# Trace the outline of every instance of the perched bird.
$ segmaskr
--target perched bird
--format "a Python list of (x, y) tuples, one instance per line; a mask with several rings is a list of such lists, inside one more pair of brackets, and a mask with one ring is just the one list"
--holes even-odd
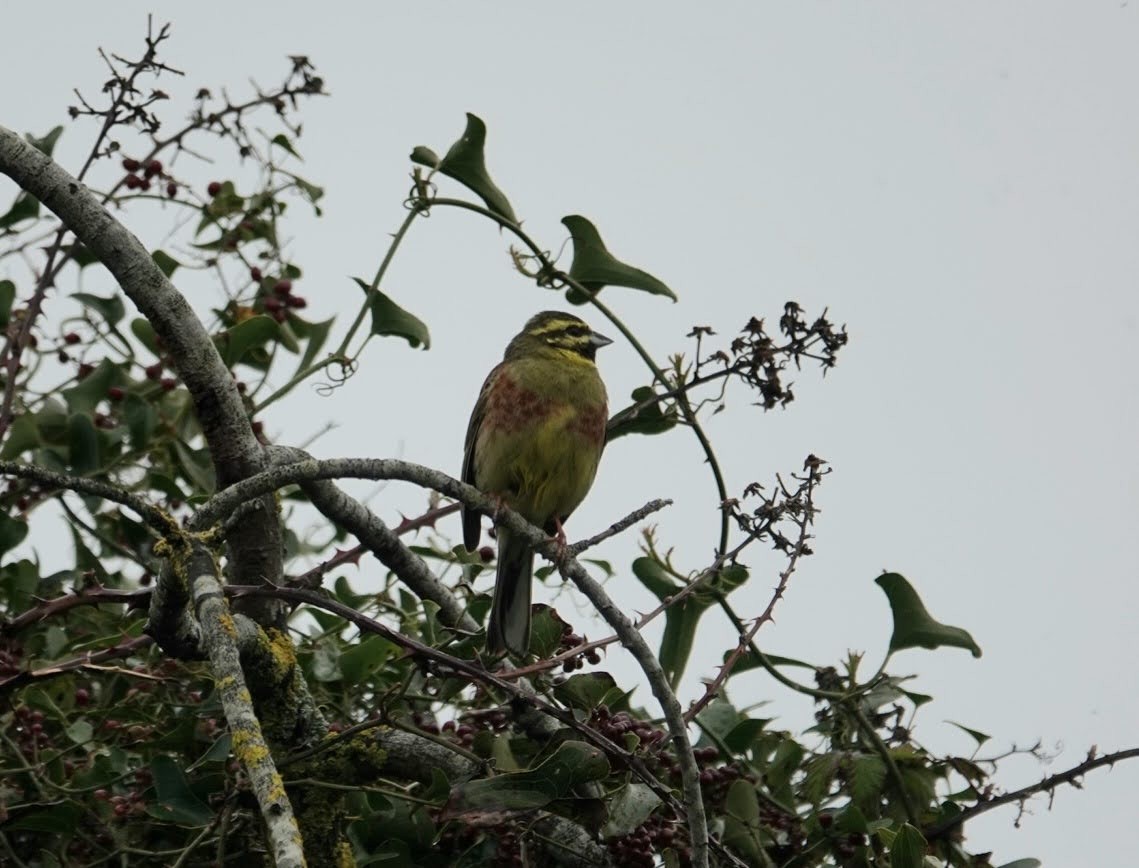
[[(583, 499), (592, 485), (604, 445), (607, 417), (607, 394), (595, 363), (596, 350), (612, 342), (572, 314), (548, 310), (533, 316), (507, 346), (503, 361), (491, 371), (481, 389), (466, 432), (462, 480), (495, 497), (533, 523), (565, 542), (562, 524)], [(487, 648), (492, 655), (507, 650), (521, 657), (527, 653), (530, 640), (532, 549), (505, 528), (499, 527), (496, 583), (487, 632)], [(481, 530), (481, 513), (464, 508), (462, 521), (465, 547), (472, 551), (478, 546)]]

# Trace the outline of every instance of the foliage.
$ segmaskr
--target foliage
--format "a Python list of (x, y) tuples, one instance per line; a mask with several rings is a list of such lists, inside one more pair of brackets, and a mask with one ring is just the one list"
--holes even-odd
[[(83, 179), (125, 222), (170, 219), (183, 233), (151, 259), (169, 279), (212, 281), (225, 297), (206, 324), (256, 436), (266, 442), (256, 414), (316, 375), (335, 384), (361, 370), (363, 348), (375, 335), (429, 348), (428, 324), (382, 288), (388, 265), (413, 223), (436, 208), (455, 207), (484, 216), (514, 235), (518, 270), (613, 322), (645, 362), (648, 381), (610, 421), (609, 437), (696, 433), (710, 468), (722, 517), (714, 561), (691, 567), (646, 529), (640, 556), (628, 566), (585, 560), (596, 573), (632, 572), (661, 604), (634, 626), (664, 615), (666, 626), (658, 656), (669, 683), (678, 683), (704, 612), (722, 607), (741, 634), (688, 712), (715, 863), (761, 866), (987, 866), (989, 857), (967, 852), (963, 822), (1004, 801), (993, 779), (999, 758), (979, 754), (990, 736), (962, 727), (977, 743), (970, 756), (935, 755), (916, 740), (916, 716), (932, 698), (912, 691), (891, 666), (893, 653), (909, 648), (980, 647), (965, 630), (936, 621), (905, 577), (879, 576), (895, 621), (886, 659), (868, 676), (858, 654), (831, 666), (767, 654), (756, 641), (801, 559), (810, 555), (814, 499), (830, 468), (810, 455), (801, 470), (731, 492), (701, 421), (723, 408), (730, 385), (766, 411), (794, 401), (785, 371), (813, 362), (828, 370), (846, 341), (846, 331), (788, 301), (773, 330), (757, 316), (721, 346), (708, 325), (691, 329), (691, 349), (660, 364), (600, 299), (607, 285), (678, 298), (663, 281), (613, 256), (590, 219), (567, 216), (574, 260), (564, 272), (525, 231), (487, 169), (487, 128), (475, 115), (442, 161), (427, 147), (416, 147), (406, 217), (372, 280), (355, 279), (366, 294), (352, 324), (309, 315), (303, 270), (281, 247), (293, 205), (321, 209), (322, 189), (299, 174), (300, 108), (324, 88), (307, 58), (294, 57), (281, 85), (238, 102), (200, 90), (186, 126), (167, 134), (157, 110), (165, 95), (140, 83), (176, 71), (157, 60), (163, 29), (135, 62), (117, 60), (103, 108), (81, 101), (71, 117), (100, 121)], [(44, 268), (0, 283), (0, 319), (6, 327), (0, 457), (11, 480), (0, 498), (0, 741), (0, 842), (15, 865), (80, 865), (123, 859), (141, 865), (272, 862), (241, 730), (223, 708), (215, 656), (173, 653), (154, 621), (155, 587), (174, 580), (170, 539), (131, 509), (34, 469), (100, 482), (160, 508), (187, 527), (218, 486), (194, 395), (156, 330), (100, 275), (98, 291), (71, 291), (71, 311), (51, 321), (39, 311), (46, 292), (66, 293), (98, 261), (75, 235), (23, 190), (0, 218), (0, 259), (13, 263), (48, 243)], [(391, 566), (380, 588), (361, 589), (344, 569), (376, 544), (349, 542), (344, 522), (329, 520), (320, 543), (308, 542), (289, 526), (294, 506), (315, 498), (304, 485), (282, 490), (286, 573), (260, 592), (292, 600), (288, 635), (263, 622), (241, 652), (253, 707), (306, 835), (308, 864), (515, 866), (542, 850), (558, 864), (687, 865), (694, 859), (690, 805), (677, 800), (686, 771), (675, 734), (601, 667), (601, 651), (618, 637), (588, 641), (550, 607), (536, 612), (532, 658), (517, 672), (484, 668), (481, 637), (446, 621), (437, 603), (411, 592), (404, 567)], [(456, 507), (432, 494), (423, 514), (390, 531), (392, 539), (415, 534), (406, 556), (435, 575), (479, 625), (490, 602), (470, 586), (494, 552), (467, 553), (434, 531), (434, 521)], [(766, 686), (814, 698), (816, 724), (797, 734), (728, 700), (732, 677), (757, 668), (772, 676)], [(46, 576), (23, 544), (32, 525), (61, 515), (75, 556), (72, 568)], [(738, 616), (727, 599), (735, 589), (773, 567), (780, 580), (767, 611)], [(219, 167), (236, 157), (255, 168), (199, 186), (173, 169), (205, 150)], [(482, 203), (438, 195), (437, 173), (467, 187)], [(58, 128), (31, 142), (48, 155), (63, 131)], [(301, 720), (324, 724), (319, 738), (300, 738)], [(771, 545), (773, 557), (755, 556), (757, 542)]]

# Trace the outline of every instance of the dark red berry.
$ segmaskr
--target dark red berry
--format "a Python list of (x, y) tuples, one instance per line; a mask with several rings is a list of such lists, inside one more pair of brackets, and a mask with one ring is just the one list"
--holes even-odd
[(250, 275), (252, 280), (257, 282), (261, 281), (262, 277), (262, 272), (260, 268), (255, 266), (250, 269)]
[(263, 431), (263, 422), (259, 420), (254, 420), (251, 425), (253, 433), (256, 435), (260, 435)]
[(122, 401), (125, 396), (125, 391), (119, 387), (110, 387), (107, 392), (107, 396), (111, 401), (116, 402)]
[(57, 358), (60, 363), (65, 363), (69, 361), (71, 356), (62, 349), (57, 352)]
[(151, 188), (151, 182), (149, 178), (146, 178), (142, 180), (140, 187), (143, 191), (149, 191)]
[(210, 197), (215, 197), (222, 191), (222, 183), (215, 181), (208, 183), (207, 192)]
[(125, 184), (128, 189), (140, 189), (143, 185), (143, 179), (134, 174), (128, 174), (125, 178)]
[(122, 160), (122, 168), (128, 172), (136, 172), (141, 166), (140, 162), (132, 158), (126, 157)]
[(161, 376), (163, 370), (163, 366), (160, 362), (147, 366), (145, 369), (145, 374), (148, 379), (153, 380), (158, 380)]
[(155, 159), (153, 159), (148, 162), (144, 171), (147, 178), (162, 174), (163, 167), (162, 163)]
[(484, 563), (488, 563), (495, 558), (495, 551), (493, 547), (489, 546), (483, 546), (478, 551), (480, 558)]
[(71, 345), (77, 344), (81, 341), (81, 337), (76, 332), (68, 332), (63, 337), (64, 343)]
[(76, 704), (82, 707), (88, 705), (90, 698), (90, 692), (85, 688), (78, 688), (75, 692), (75, 698)]
[(172, 378), (164, 378), (160, 381), (160, 385), (163, 390), (168, 392), (174, 389), (178, 382)]
[(307, 301), (304, 297), (293, 296), (289, 295), (285, 300), (288, 307), (298, 309), (307, 307)]
[(177, 195), (178, 189), (177, 185), (173, 182), (169, 182), (166, 187), (166, 192), (169, 198), (173, 198)]
[(286, 296), (290, 294), (292, 288), (292, 284), (291, 280), (284, 278), (276, 282), (273, 287), (273, 292), (281, 296)]
[(78, 366), (76, 377), (78, 380), (82, 380), (91, 374), (94, 370), (94, 366), (88, 363), (82, 363)]

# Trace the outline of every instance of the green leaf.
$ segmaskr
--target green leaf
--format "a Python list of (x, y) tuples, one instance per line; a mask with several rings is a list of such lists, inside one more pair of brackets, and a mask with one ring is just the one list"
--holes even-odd
[(890, 847), (890, 868), (923, 868), (926, 849), (926, 842), (918, 829), (908, 823), (904, 823), (895, 837)]
[(371, 290), (370, 284), (359, 278), (352, 278), (370, 297), (369, 305), (372, 319), (371, 333), (376, 335), (401, 337), (407, 340), (411, 347), (416, 348), (422, 344), (425, 350), (430, 348), (430, 337), (428, 328), (422, 321), (398, 305), (379, 289)]
[(1041, 868), (1043, 863), (1039, 860), (1035, 858), (1022, 858), (1006, 863), (998, 868)]
[(91, 723), (84, 719), (78, 719), (66, 728), (66, 733), (69, 739), (76, 744), (83, 744), (90, 741), (93, 737), (94, 731)]
[(6, 327), (9, 322), (11, 309), (15, 299), (16, 290), (15, 285), (11, 280), (0, 280), (0, 327)]
[(606, 443), (628, 434), (654, 435), (666, 432), (677, 425), (678, 415), (675, 407), (671, 406), (665, 411), (661, 410), (662, 402), (658, 401), (641, 405), (655, 394), (652, 388), (645, 386), (632, 391), (633, 404), (611, 417), (607, 424)]
[(173, 445), (178, 462), (186, 478), (193, 484), (195, 489), (191, 495), (213, 493), (216, 483), (209, 450), (205, 448), (194, 450), (180, 440), (174, 440)]
[(252, 349), (261, 347), (278, 336), (280, 330), (277, 322), (271, 317), (264, 315), (255, 315), (231, 327), (214, 339), (227, 367), (232, 367), (241, 362), (243, 356)]
[(724, 743), (733, 753), (741, 754), (749, 750), (771, 719), (749, 718), (744, 718), (732, 727), (728, 733), (723, 736)]
[(982, 732), (975, 730), (953, 721), (946, 721), (969, 735), (977, 742), (977, 746), (980, 747), (992, 737)]
[[(710, 702), (697, 716), (697, 720), (701, 728), (706, 730), (718, 739), (724, 739), (744, 718), (729, 700), (718, 696)], [(715, 744), (710, 739), (709, 744)], [(702, 738), (701, 743), (705, 743)]]
[(607, 839), (627, 835), (642, 825), (661, 802), (661, 798), (644, 783), (634, 782), (625, 785), (618, 790), (609, 803), (609, 816), (602, 829), (602, 837)]
[(322, 209), (317, 204), (324, 194), (324, 189), (293, 173), (285, 173), (292, 177), (299, 190), (307, 197), (312, 205), (317, 216), (322, 216)]
[(499, 188), (492, 181), (486, 168), (484, 149), (486, 137), (486, 127), (483, 121), (468, 111), (466, 128), (461, 138), (454, 143), (441, 161), (430, 149), (418, 145), (411, 153), (412, 161), (437, 169), (442, 173), (458, 181), (482, 198), (488, 209), (517, 224), (517, 218), (508, 200)]
[(751, 865), (757, 866), (770, 864), (764, 853), (762, 845), (758, 797), (754, 786), (742, 779), (733, 782), (724, 800), (725, 817), (724, 842), (747, 857)]
[(635, 558), (632, 564), (632, 570), (634, 574), (650, 592), (663, 602), (665, 598), (673, 595), (681, 589), (681, 585), (653, 558), (646, 556)]
[(532, 769), (521, 772), (499, 775), (492, 778), (473, 780), (455, 787), (443, 812), (444, 820), (470, 813), (535, 810), (544, 807), (554, 800), (572, 796), (574, 787), (584, 783), (601, 780), (608, 776), (610, 768), (605, 754), (594, 746), (572, 740), (561, 743), (554, 754)]
[(77, 413), (71, 415), (68, 420), (69, 462), (70, 469), (74, 474), (82, 476), (90, 473), (99, 467), (99, 450), (98, 433), (89, 415)]
[(530, 653), (540, 659), (552, 656), (558, 649), (567, 624), (552, 607), (539, 604), (533, 615), (529, 649)]
[(158, 755), (153, 758), (150, 765), (156, 794), (156, 802), (148, 806), (148, 812), (151, 816), (183, 826), (200, 827), (212, 822), (214, 816), (213, 811), (196, 797), (191, 789), (183, 771), (173, 758), (165, 755)]
[(310, 366), (325, 343), (335, 319), (334, 317), (324, 321), (311, 323), (298, 318), (293, 321), (293, 325), (299, 337), (307, 339), (305, 351), (297, 368), (298, 373)]
[(925, 608), (918, 594), (905, 578), (896, 573), (884, 573), (875, 580), (886, 594), (893, 614), (893, 632), (889, 647), (890, 652), (915, 647), (934, 649), (944, 646), (958, 647), (970, 650), (975, 658), (979, 658), (983, 652), (967, 631), (961, 628), (942, 624), (934, 619)]
[(62, 125), (58, 125), (42, 137), (36, 137), (30, 134), (26, 134), (26, 140), (48, 157), (52, 156), (55, 146), (62, 134), (64, 129)]
[(0, 556), (4, 555), (17, 546), (25, 539), (28, 533), (28, 525), (26, 521), (11, 516), (5, 511), (0, 511)]
[(276, 145), (298, 159), (300, 159), (300, 156), (294, 148), (287, 137), (283, 133), (279, 133), (271, 139), (271, 144)]
[(146, 318), (137, 318), (131, 321), (130, 327), (131, 331), (140, 342), (150, 351), (157, 356), (160, 354), (157, 344), (157, 336), (152, 326)]
[(346, 650), (340, 656), (339, 661), (340, 671), (347, 682), (353, 684), (361, 683), (370, 677), (386, 663), (398, 650), (397, 646), (382, 636), (370, 635)]
[(107, 297), (98, 296), (90, 293), (79, 292), (72, 294), (72, 297), (79, 301), (85, 306), (95, 310), (113, 328), (125, 315), (125, 307), (121, 298), (117, 293)]
[(33, 219), (38, 216), (40, 207), (39, 201), (26, 192), (21, 192), (17, 196), (11, 208), (4, 214), (0, 216), (0, 229), (8, 229), (24, 220)]
[(167, 278), (170, 278), (175, 271), (181, 266), (181, 263), (159, 248), (151, 253), (151, 258)]
[(43, 810), (36, 810), (6, 822), (4, 826), (5, 833), (13, 833), (19, 831), (27, 831), (58, 835), (64, 830), (72, 830), (76, 828), (85, 809), (77, 802), (58, 802)]
[(126, 421), (132, 448), (137, 449), (143, 449), (150, 443), (150, 439), (157, 425), (158, 420), (157, 413), (152, 404), (134, 393), (127, 393), (123, 407), (123, 416)]
[(25, 413), (15, 418), (0, 453), (0, 459), (9, 460), (18, 456), (25, 451), (38, 447), (41, 443), (39, 430), (34, 417)]
[(103, 359), (96, 368), (75, 386), (62, 390), (62, 395), (71, 413), (91, 413), (100, 402), (107, 398), (108, 391), (112, 386), (124, 383), (126, 379), (119, 367), (108, 359)]
[[(644, 271), (626, 264), (617, 259), (608, 251), (595, 226), (587, 219), (579, 215), (571, 215), (563, 218), (561, 222), (567, 227), (573, 240), (574, 254), (569, 275), (593, 294), (606, 285), (612, 285), (638, 289), (677, 300), (675, 293), (663, 282)], [(575, 304), (581, 304), (589, 299), (571, 288), (567, 293), (567, 300)]]
[(592, 672), (575, 674), (554, 687), (554, 695), (561, 702), (569, 707), (586, 711), (591, 711), (603, 704), (608, 704), (609, 700), (620, 696), (622, 692), (609, 672)]
[(886, 773), (886, 765), (880, 757), (875, 755), (860, 755), (850, 765), (849, 778), (852, 800), (859, 805), (868, 807), (876, 804), (876, 800), (881, 792)]

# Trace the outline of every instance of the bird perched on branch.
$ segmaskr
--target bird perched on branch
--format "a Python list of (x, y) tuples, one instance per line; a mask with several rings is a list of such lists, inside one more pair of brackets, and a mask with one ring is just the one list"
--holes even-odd
[[(488, 374), (472, 413), (466, 435), (461, 479), (497, 499), (564, 543), (563, 522), (581, 502), (592, 485), (604, 445), (607, 417), (607, 394), (595, 363), (596, 350), (612, 342), (572, 314), (548, 310), (533, 316), (507, 346), (503, 361)], [(533, 550), (504, 527), (499, 527), (496, 583), (487, 632), (487, 650), (494, 655), (507, 650), (520, 657), (527, 653), (530, 639)], [(481, 513), (464, 508), (462, 521), (465, 547), (472, 551), (478, 546), (481, 530)]]

